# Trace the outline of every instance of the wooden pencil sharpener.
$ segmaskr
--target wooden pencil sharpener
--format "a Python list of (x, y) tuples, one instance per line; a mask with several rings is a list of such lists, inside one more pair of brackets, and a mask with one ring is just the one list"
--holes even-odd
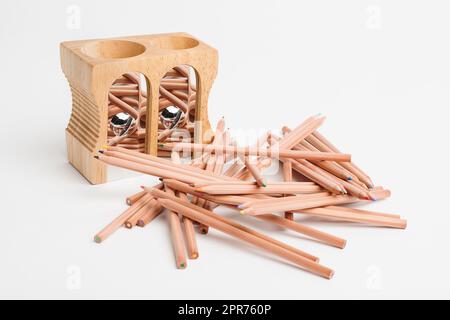
[(218, 54), (216, 50), (203, 42), (186, 33), (165, 34), (136, 36), (121, 38), (64, 42), (60, 45), (62, 69), (70, 85), (73, 103), (71, 116), (66, 131), (66, 139), (69, 162), (93, 185), (107, 182), (107, 166), (94, 158), (98, 150), (107, 145), (114, 145), (154, 155), (168, 156), (162, 152), (158, 152), (158, 138), (162, 132), (172, 131), (171, 142), (182, 142), (209, 143), (213, 137), (208, 117), (207, 107), (209, 93), (217, 73), (218, 63)]

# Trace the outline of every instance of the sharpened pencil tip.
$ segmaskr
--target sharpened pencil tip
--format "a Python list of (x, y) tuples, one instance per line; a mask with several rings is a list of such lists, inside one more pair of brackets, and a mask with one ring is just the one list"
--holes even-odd
[(104, 150), (100, 150), (98, 151), (100, 154), (104, 154)]
[(99, 236), (95, 236), (94, 238), (94, 242), (100, 244), (102, 241), (100, 237)]
[(349, 181), (352, 181), (353, 180), (352, 177), (347, 177), (348, 182)]
[(94, 156), (94, 158), (98, 160), (99, 158), (99, 156)]

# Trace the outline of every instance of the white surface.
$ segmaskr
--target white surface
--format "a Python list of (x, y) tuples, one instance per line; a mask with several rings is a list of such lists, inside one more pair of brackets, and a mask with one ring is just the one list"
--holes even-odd
[[(0, 298), (190, 298), (449, 298), (449, 255), (448, 162), (450, 59), (448, 1), (222, 1), (31, 1), (3, 0), (0, 15), (1, 106), (4, 120), (0, 127), (1, 135), (2, 201), (0, 231)], [(393, 191), (393, 197), (388, 201), (372, 204), (370, 208), (400, 214), (410, 220), (407, 231), (379, 229), (313, 221), (309, 224), (348, 239), (348, 247), (343, 251), (301, 239), (296, 235), (246, 219), (249, 225), (321, 257), (323, 263), (337, 270), (335, 279), (328, 281), (299, 270), (214, 231), (199, 238), (200, 258), (183, 271), (175, 270), (167, 224), (160, 218), (147, 228), (130, 231), (121, 230), (102, 245), (92, 243), (93, 234), (124, 209), (124, 198), (137, 191), (138, 185), (152, 183), (153, 178), (139, 177), (92, 187), (66, 162), (64, 133), (71, 107), (69, 88), (59, 66), (59, 42), (66, 40), (187, 30), (220, 50), (220, 71), (210, 97), (210, 117), (213, 124), (224, 114), (231, 129), (278, 129), (287, 124), (293, 127), (306, 117), (321, 112), (329, 117), (322, 130), (344, 150), (353, 154), (355, 159), (375, 180)], [(81, 25), (77, 30), (77, 19), (68, 20), (67, 8), (74, 4), (81, 9)], [(27, 86), (19, 85), (26, 78)]]

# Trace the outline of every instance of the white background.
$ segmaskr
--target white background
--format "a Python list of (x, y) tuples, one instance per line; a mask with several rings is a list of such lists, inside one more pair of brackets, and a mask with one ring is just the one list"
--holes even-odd
[[(450, 3), (446, 1), (384, 1), (378, 0), (330, 1), (81, 1), (43, 1), (3, 0), (0, 13), (0, 103), (2, 112), (1, 145), (0, 298), (194, 298), (273, 298), (278, 299), (327, 298), (450, 298), (449, 253), (448, 162), (450, 59)], [(213, 124), (223, 115), (231, 129), (279, 129), (282, 125), (296, 126), (306, 117), (320, 112), (329, 118), (321, 130), (329, 136), (379, 183), (394, 191), (391, 200), (373, 204), (369, 208), (403, 215), (410, 222), (407, 231), (379, 229), (309, 220), (308, 224), (348, 239), (348, 247), (343, 251), (325, 246), (247, 218), (238, 218), (248, 225), (321, 257), (323, 263), (335, 269), (336, 277), (330, 281), (311, 275), (215, 231), (206, 236), (199, 236), (200, 260), (189, 263), (188, 270), (176, 271), (166, 220), (160, 218), (145, 229), (121, 230), (102, 245), (92, 243), (93, 234), (125, 209), (124, 198), (136, 192), (140, 184), (151, 184), (155, 179), (140, 176), (97, 186), (90, 186), (66, 161), (64, 130), (70, 116), (71, 100), (69, 89), (59, 65), (59, 42), (69, 40), (167, 32), (186, 31), (217, 48), (220, 54), (220, 69), (210, 97), (210, 117)]]

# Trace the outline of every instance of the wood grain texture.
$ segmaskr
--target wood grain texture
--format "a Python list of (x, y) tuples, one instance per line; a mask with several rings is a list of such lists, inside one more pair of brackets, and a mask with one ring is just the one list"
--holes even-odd
[(100, 39), (64, 42), (60, 45), (62, 69), (71, 87), (73, 104), (71, 117), (66, 132), (69, 162), (89, 181), (94, 184), (107, 182), (106, 166), (93, 159), (94, 153), (107, 142), (108, 119), (108, 93), (113, 82), (127, 72), (138, 72), (146, 76), (149, 96), (147, 110), (145, 153), (156, 155), (158, 151), (157, 143), (159, 114), (159, 87), (164, 76), (170, 69), (182, 65), (192, 66), (197, 74), (197, 98), (195, 132), (194, 140), (198, 143), (209, 143), (212, 136), (207, 110), (208, 98), (212, 85), (217, 75), (218, 61), (218, 51), (187, 33), (173, 33), (167, 34), (147, 35), (108, 39)]

